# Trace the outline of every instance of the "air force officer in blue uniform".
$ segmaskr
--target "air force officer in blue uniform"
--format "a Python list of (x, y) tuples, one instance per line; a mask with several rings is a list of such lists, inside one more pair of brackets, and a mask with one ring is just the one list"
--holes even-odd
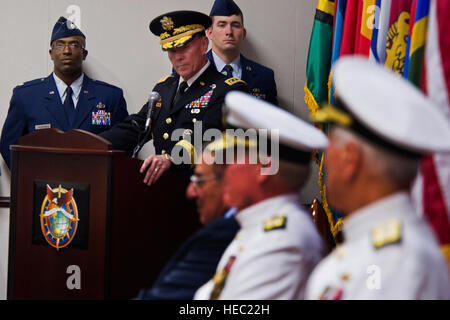
[(207, 31), (207, 36), (212, 42), (212, 48), (207, 54), (208, 59), (215, 65), (218, 71), (230, 77), (236, 77), (246, 82), (249, 90), (252, 95), (270, 102), (277, 105), (277, 89), (273, 70), (253, 61), (248, 59), (240, 53), (241, 45), (246, 36), (246, 32), (243, 21), (243, 13), (233, 0), (216, 0), (211, 10), (210, 15), (212, 19), (212, 25)]
[(85, 36), (74, 24), (62, 16), (55, 25), (52, 34), (49, 53), (54, 63), (54, 72), (46, 78), (38, 79), (27, 82), (14, 88), (7, 117), (3, 127), (1, 141), (1, 153), (6, 163), (10, 168), (10, 145), (16, 144), (20, 137), (37, 130), (48, 128), (57, 128), (63, 131), (68, 131), (72, 129), (81, 129), (97, 134), (110, 128), (115, 124), (121, 122), (128, 114), (125, 100), (121, 89), (106, 83), (90, 79), (82, 70), (82, 64), (88, 53), (85, 47)]

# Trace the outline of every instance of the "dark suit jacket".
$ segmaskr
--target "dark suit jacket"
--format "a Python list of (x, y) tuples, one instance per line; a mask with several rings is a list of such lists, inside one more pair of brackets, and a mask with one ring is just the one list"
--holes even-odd
[(211, 279), (214, 275), (218, 263), (223, 253), (236, 234), (239, 229), (239, 225), (234, 217), (226, 219), (222, 218), (218, 219), (205, 226), (189, 238), (177, 251), (162, 271), (152, 288), (141, 290), (137, 298), (156, 300), (165, 299), (188, 300), (192, 299), (197, 289)]
[[(242, 80), (246, 82), (250, 93), (255, 96), (261, 98), (274, 104), (278, 106), (277, 95), (277, 89), (273, 70), (255, 62), (246, 58), (246, 57), (241, 54), (242, 76)], [(213, 60), (212, 49), (207, 54), (208, 59), (214, 64), (214, 58)]]
[[(161, 100), (154, 109), (152, 120), (152, 132), (156, 154), (170, 153), (177, 142), (185, 140), (194, 145), (194, 141), (189, 141), (194, 130), (195, 123), (202, 121), (202, 137), (205, 130), (212, 128), (222, 129), (222, 106), (226, 93), (232, 90), (247, 91), (247, 86), (241, 81), (232, 81), (217, 71), (214, 66), (210, 65), (189, 88), (178, 102), (173, 103), (180, 79), (180, 75), (170, 75), (160, 80), (153, 90), (160, 94)], [(144, 131), (148, 108), (147, 102), (137, 114), (130, 115), (124, 122), (101, 134), (102, 137), (112, 142), (114, 149), (124, 150), (131, 154), (138, 141), (140, 131)], [(172, 141), (172, 133), (178, 129), (182, 129), (181, 133), (185, 132), (185, 135), (177, 136)], [(150, 135), (145, 141), (151, 140)]]
[[(122, 89), (103, 82), (91, 79), (85, 74), (76, 110), (75, 120), (71, 124), (67, 116), (59, 95), (54, 79), (52, 74), (46, 78), (30, 81), (14, 88), (7, 117), (3, 127), (1, 139), (1, 152), (6, 164), (10, 167), (10, 153), (9, 146), (16, 143), (20, 137), (41, 128), (57, 128), (63, 131), (68, 131), (72, 129), (81, 129), (97, 134), (110, 128), (127, 117), (128, 113)], [(100, 109), (110, 114), (110, 124), (95, 124), (94, 116)]]

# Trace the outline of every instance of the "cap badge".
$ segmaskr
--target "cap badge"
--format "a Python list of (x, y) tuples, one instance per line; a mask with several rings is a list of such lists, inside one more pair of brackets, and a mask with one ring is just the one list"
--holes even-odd
[(170, 17), (164, 16), (160, 21), (163, 29), (167, 31), (168, 31), (172, 30), (174, 26), (174, 22), (173, 21)]

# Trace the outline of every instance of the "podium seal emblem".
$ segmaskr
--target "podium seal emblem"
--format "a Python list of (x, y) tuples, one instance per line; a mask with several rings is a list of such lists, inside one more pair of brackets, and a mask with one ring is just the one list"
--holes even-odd
[(77, 206), (73, 194), (73, 189), (69, 190), (63, 189), (60, 184), (59, 187), (53, 189), (47, 184), (47, 194), (43, 200), (40, 212), (40, 217), (41, 229), (45, 239), (50, 245), (58, 250), (69, 245), (73, 239), (76, 233), (79, 219)]

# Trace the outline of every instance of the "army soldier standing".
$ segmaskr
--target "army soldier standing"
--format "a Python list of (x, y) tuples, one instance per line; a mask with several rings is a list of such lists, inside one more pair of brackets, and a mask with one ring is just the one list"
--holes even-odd
[[(142, 173), (146, 172), (143, 182), (151, 186), (166, 171), (173, 165), (172, 156), (185, 152), (188, 156), (188, 160), (184, 165), (192, 166), (195, 158), (195, 149), (191, 139), (196, 122), (201, 122), (202, 132), (211, 128), (222, 128), (222, 113), (221, 109), (225, 94), (231, 90), (248, 90), (245, 82), (236, 78), (228, 78), (217, 71), (206, 57), (209, 41), (204, 31), (211, 25), (211, 18), (199, 12), (189, 11), (177, 11), (164, 14), (152, 20), (150, 27), (151, 32), (160, 37), (160, 43), (163, 50), (168, 52), (168, 56), (177, 75), (170, 75), (161, 79), (153, 90), (159, 93), (161, 98), (154, 109), (151, 116), (153, 124), (151, 128), (156, 154), (147, 157), (141, 168)], [(101, 135), (113, 143), (114, 148), (127, 151), (130, 155), (138, 142), (140, 133), (144, 131), (149, 108), (148, 103), (136, 114), (131, 115), (122, 123)], [(171, 134), (180, 129), (184, 130), (182, 137), (176, 137)], [(151, 139), (150, 135), (147, 140)]]
[[(223, 186), (223, 198), (226, 205), (239, 209), (235, 217), (242, 228), (225, 251), (220, 261), (214, 277), (196, 292), (195, 299), (256, 299), (302, 299), (309, 274), (325, 253), (322, 240), (310, 216), (301, 206), (298, 192), (306, 183), (310, 173), (310, 165), (312, 150), (326, 147), (328, 140), (320, 130), (279, 108), (261, 100), (240, 92), (231, 92), (226, 96), (227, 120), (230, 125), (244, 129), (252, 129), (279, 130), (279, 145), (271, 134), (270, 149), (266, 155), (263, 149), (262, 135), (258, 138), (228, 135), (208, 145), (208, 149), (214, 152), (216, 163), (220, 163), (220, 153), (227, 153), (234, 148), (235, 159), (226, 158)], [(254, 151), (262, 155), (258, 161), (251, 161)], [(279, 170), (264, 170), (273, 167)]]
[(409, 190), (417, 174), (421, 156), (427, 153), (450, 150), (450, 128), (443, 115), (423, 94), (410, 84), (382, 66), (373, 64), (362, 58), (350, 57), (341, 59), (333, 69), (337, 95), (334, 106), (324, 107), (317, 115), (317, 120), (336, 124), (331, 130), (330, 145), (326, 152), (328, 202), (346, 214), (344, 226), (344, 242), (317, 266), (308, 282), (307, 293), (308, 299), (450, 299), (450, 288), (449, 271), (435, 236), (427, 223), (412, 205)]
[(122, 89), (100, 81), (90, 79), (83, 71), (82, 65), (87, 56), (86, 43), (86, 37), (72, 22), (61, 16), (53, 28), (51, 37), (49, 54), (54, 64), (54, 71), (49, 77), (26, 82), (14, 89), (7, 117), (3, 127), (1, 141), (1, 153), (6, 163), (10, 168), (10, 145), (16, 144), (20, 137), (27, 134), (40, 129), (55, 128), (65, 131), (73, 129), (82, 129), (96, 134), (109, 129), (114, 125), (120, 122), (128, 116), (127, 108)]

